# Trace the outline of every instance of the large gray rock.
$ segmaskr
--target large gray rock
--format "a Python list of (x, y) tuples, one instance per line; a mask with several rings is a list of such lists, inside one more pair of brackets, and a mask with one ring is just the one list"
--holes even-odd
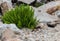
[(54, 7), (60, 4), (60, 1), (55, 1), (57, 2), (53, 1), (51, 2), (50, 2), (39, 7), (33, 10), (35, 10), (35, 15), (33, 16), (37, 17), (37, 21), (38, 20), (41, 22), (51, 22), (59, 20), (57, 16), (48, 14), (46, 11), (47, 11), (47, 9)]
[(59, 19), (55, 16), (53, 16), (46, 13), (41, 13), (36, 11), (35, 14), (35, 18), (36, 16), (38, 21), (39, 20), (41, 22), (50, 22), (57, 21)]
[(36, 0), (19, 0), (17, 1), (21, 1), (28, 4), (32, 3), (32, 2)]
[(7, 28), (11, 29), (11, 30), (16, 32), (20, 32), (20, 28), (19, 30), (15, 24), (0, 24), (0, 36), (1, 34), (1, 33), (5, 31)]

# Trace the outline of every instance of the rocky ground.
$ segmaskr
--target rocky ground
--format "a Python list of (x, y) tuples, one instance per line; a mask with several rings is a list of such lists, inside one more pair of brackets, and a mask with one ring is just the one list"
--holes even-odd
[[(58, 24), (55, 28), (50, 28), (50, 27), (45, 26), (46, 28), (43, 29), (38, 29), (37, 30), (35, 29), (33, 32), (32, 30), (25, 28), (24, 29), (20, 29), (20, 30), (16, 28), (14, 28), (13, 26), (10, 25), (9, 28), (7, 28), (5, 27), (6, 25), (3, 27), (4, 29), (1, 29), (0, 32), (1, 35), (0, 36), (1, 37), (1, 41), (3, 40), (3, 41), (60, 41), (60, 28), (59, 27), (60, 27), (60, 24)], [(16, 30), (18, 30), (16, 31)], [(8, 26), (7, 26), (8, 27)], [(5, 28), (4, 27), (5, 27)], [(11, 27), (11, 28), (10, 27)], [(13, 28), (12, 27), (13, 27)], [(5, 28), (6, 28), (6, 29)], [(11, 29), (12, 28), (12, 29)], [(2, 32), (3, 32), (3, 33)], [(2, 33), (2, 34), (1, 33)]]
[[(40, 21), (38, 22), (40, 22), (38, 26), (40, 26), (40, 28), (36, 29), (33, 30), (33, 31), (29, 29), (25, 28), (22, 29), (18, 29), (15, 24), (3, 24), (0, 19), (0, 41), (60, 41), (60, 8), (59, 10), (60, 6), (60, 1), (53, 1), (51, 2), (50, 2), (41, 6), (37, 8), (33, 7), (33, 8), (35, 11), (35, 15), (34, 16), (38, 18), (36, 19)], [(47, 11), (48, 11), (48, 12), (47, 13)], [(53, 11), (53, 12), (52, 13), (52, 11)]]

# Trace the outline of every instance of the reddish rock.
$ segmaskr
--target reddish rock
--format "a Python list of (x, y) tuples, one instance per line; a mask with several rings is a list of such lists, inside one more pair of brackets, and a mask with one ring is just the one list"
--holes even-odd
[(2, 14), (3, 13), (5, 13), (8, 9), (8, 7), (7, 2), (3, 2), (5, 3), (1, 3)]
[(19, 37), (17, 37), (15, 33), (10, 29), (9, 28), (5, 30), (2, 34), (2, 41), (20, 41)]

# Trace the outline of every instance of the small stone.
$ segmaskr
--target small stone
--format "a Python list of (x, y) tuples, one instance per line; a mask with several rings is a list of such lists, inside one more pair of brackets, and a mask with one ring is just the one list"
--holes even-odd
[(47, 26), (50, 27), (54, 28), (57, 24), (54, 22), (50, 22), (52, 23), (47, 23)]
[(37, 25), (37, 29), (40, 29), (38, 28), (42, 29), (46, 29), (47, 27), (46, 23), (40, 23)]
[(46, 12), (51, 15), (56, 11), (58, 10), (58, 7), (57, 6), (47, 9), (47, 11)]

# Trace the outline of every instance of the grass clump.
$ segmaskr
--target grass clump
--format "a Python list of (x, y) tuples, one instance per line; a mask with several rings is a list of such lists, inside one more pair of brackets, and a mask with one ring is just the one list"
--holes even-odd
[(16, 6), (16, 8), (6, 12), (3, 16), (2, 18), (3, 22), (8, 24), (12, 23), (16, 24), (18, 28), (25, 28), (23, 27), (27, 28), (34, 29), (38, 22), (37, 21), (35, 17), (34, 19), (34, 10), (32, 9), (33, 8), (28, 5), (26, 7), (23, 3), (22, 5), (18, 6), (20, 7)]

